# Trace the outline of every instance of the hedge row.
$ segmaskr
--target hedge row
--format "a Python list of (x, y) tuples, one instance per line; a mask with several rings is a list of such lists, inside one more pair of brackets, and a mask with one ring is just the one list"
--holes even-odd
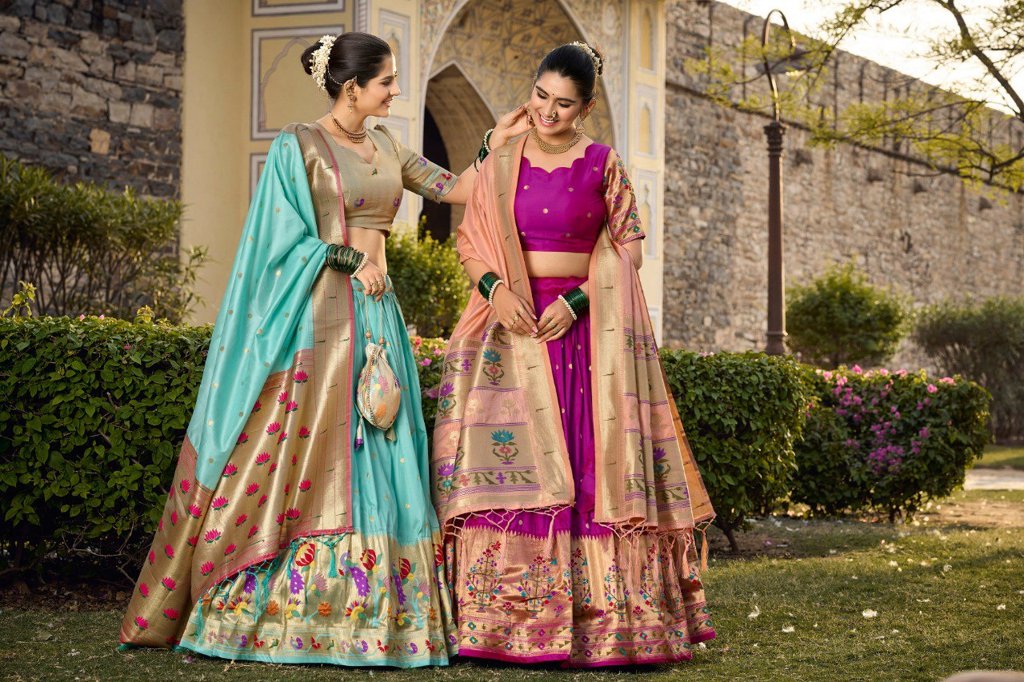
[[(198, 388), (211, 328), (91, 318), (0, 318), (0, 537), (6, 562), (26, 566), (54, 547), (130, 566), (145, 545), (163, 501)], [(984, 447), (988, 410), (988, 393), (973, 383), (952, 379), (931, 382), (922, 374), (819, 373), (792, 360), (753, 353), (700, 354), (663, 349), (663, 363), (691, 443), (718, 514), (717, 524), (731, 538), (749, 516), (770, 512), (788, 499), (804, 502), (820, 513), (879, 508), (894, 515), (913, 512), (925, 498), (945, 495), (962, 482), (964, 470)], [(428, 427), (433, 421), (444, 340), (414, 339)]]

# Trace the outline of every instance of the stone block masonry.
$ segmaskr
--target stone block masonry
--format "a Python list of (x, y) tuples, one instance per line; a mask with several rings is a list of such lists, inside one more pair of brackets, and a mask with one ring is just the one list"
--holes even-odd
[[(910, 297), (917, 306), (957, 297), (982, 297), (1024, 294), (1024, 196), (985, 188), (975, 191), (950, 174), (935, 175), (918, 162), (895, 153), (843, 144), (829, 150), (809, 146), (807, 132), (791, 124), (785, 136), (784, 187), (785, 270), (787, 285), (808, 280), (833, 263), (854, 260), (875, 284), (887, 286)], [(706, 351), (763, 349), (765, 342), (767, 283), (767, 145), (763, 130), (768, 118), (718, 105), (704, 96), (699, 81), (685, 70), (687, 58), (699, 58), (708, 44), (737, 44), (745, 28), (759, 32), (762, 21), (723, 4), (670, 0), (668, 4), (668, 72), (667, 76), (664, 343)], [(828, 94), (840, 102), (884, 98), (884, 82), (907, 79), (865, 59), (843, 53), (835, 89)], [(926, 358), (908, 344), (890, 364), (909, 368), (926, 365)], [(764, 78), (748, 86), (765, 96), (768, 88)]]
[(182, 0), (5, 0), (0, 18), (0, 153), (46, 168), (67, 181), (88, 180), (117, 190), (129, 186), (143, 195), (167, 198), (180, 197), (182, 68), (184, 57)]

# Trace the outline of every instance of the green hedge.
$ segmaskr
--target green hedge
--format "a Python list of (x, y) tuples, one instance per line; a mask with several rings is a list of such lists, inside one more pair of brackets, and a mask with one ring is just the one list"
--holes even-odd
[(988, 440), (989, 394), (982, 386), (958, 377), (930, 378), (922, 371), (916, 373), (879, 371), (863, 372), (857, 368), (817, 372), (812, 379), (816, 401), (810, 412), (805, 436), (797, 445), (798, 474), (792, 500), (808, 504), (814, 512), (832, 513), (870, 509), (888, 514), (890, 520), (913, 514), (926, 500), (945, 497), (963, 483), (966, 470), (981, 455)]
[[(86, 566), (86, 557), (100, 557), (104, 567), (131, 567), (149, 542), (197, 394), (211, 327), (180, 327), (141, 319), (134, 322), (91, 318), (0, 318), (0, 540), (2, 561), (25, 569), (54, 548), (74, 571)], [(791, 359), (752, 353), (701, 354), (663, 349), (662, 360), (692, 446), (719, 517), (716, 522), (732, 540), (746, 518), (772, 511), (792, 495), (820, 512), (875, 507), (910, 512), (926, 497), (944, 495), (963, 480), (963, 472), (984, 445), (987, 393), (974, 384), (956, 379), (934, 383), (919, 375), (818, 374)], [(835, 393), (840, 376), (862, 401), (888, 390), (876, 412), (896, 406), (901, 414), (898, 428), (886, 437), (907, 449), (919, 445), (920, 452), (904, 459), (900, 470), (880, 479), (863, 457), (872, 435), (869, 419), (842, 412), (849, 397), (844, 388)], [(444, 340), (414, 338), (426, 424), (433, 425)]]
[(920, 313), (913, 337), (915, 342), (926, 351), (943, 373), (961, 374), (985, 386), (992, 394), (992, 425), (996, 440), (1003, 442), (1024, 442), (1024, 296), (991, 298), (980, 303), (945, 303), (927, 308)]
[(718, 516), (715, 521), (736, 548), (734, 533), (751, 516), (769, 512), (788, 496), (796, 465), (794, 446), (802, 429), (804, 412), (809, 399), (805, 370), (789, 357), (773, 357), (758, 353), (734, 353), (702, 354), (673, 350), (661, 350), (662, 361), (691, 445)]
[(97, 318), (60, 318), (0, 318), (0, 480), (0, 538), (18, 563), (28, 565), (56, 545), (118, 560), (123, 565), (131, 563), (158, 518), (195, 399), (210, 337), (211, 327), (187, 327)]

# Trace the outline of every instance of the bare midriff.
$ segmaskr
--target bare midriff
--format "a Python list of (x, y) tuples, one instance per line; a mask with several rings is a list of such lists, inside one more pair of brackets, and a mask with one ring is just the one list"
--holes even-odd
[(590, 253), (558, 252), (526, 251), (524, 255), (528, 275), (532, 278), (561, 277), (588, 277)]
[(371, 262), (379, 268), (383, 274), (387, 274), (387, 267), (385, 249), (386, 233), (378, 229), (372, 229), (348, 226), (349, 246), (367, 254)]

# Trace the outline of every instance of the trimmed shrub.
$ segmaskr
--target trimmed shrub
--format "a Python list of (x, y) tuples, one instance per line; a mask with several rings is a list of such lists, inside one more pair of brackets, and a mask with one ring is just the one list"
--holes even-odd
[(175, 321), (183, 319), (198, 300), (191, 289), (206, 255), (204, 247), (193, 248), (182, 262), (176, 251), (178, 223), (183, 209), (178, 201), (140, 199), (130, 189), (117, 194), (91, 183), (59, 184), (43, 169), (27, 166), (0, 154), (0, 296), (7, 298), (19, 280), (37, 285), (37, 312), (46, 315), (76, 315), (83, 312), (130, 318), (139, 307), (149, 304), (159, 316)]
[(870, 285), (866, 277), (851, 264), (832, 267), (807, 285), (791, 287), (787, 293), (787, 344), (802, 360), (822, 367), (831, 368), (844, 364), (860, 363), (874, 365), (882, 363), (894, 353), (907, 331), (908, 312), (902, 300), (886, 290)]
[(119, 567), (132, 565), (146, 545), (165, 498), (187, 423), (194, 405), (211, 332), (211, 327), (186, 327), (90, 317), (73, 319), (66, 318), (0, 318), (0, 483), (0, 539), (9, 551), (7, 557), (24, 569), (57, 545), (63, 547), (61, 556), (101, 557)]
[(887, 514), (890, 521), (911, 516), (929, 499), (946, 497), (964, 482), (965, 473), (987, 444), (990, 394), (983, 388), (958, 376), (932, 380), (923, 372), (863, 372), (856, 366), (850, 370), (819, 371), (811, 379), (816, 398), (803, 436), (796, 446), (798, 472), (793, 491), (793, 501), (807, 503), (815, 513), (833, 513), (869, 509)]
[(417, 333), (426, 337), (447, 337), (453, 329), (466, 305), (469, 295), (469, 282), (463, 270), (452, 238), (445, 242), (439, 242), (423, 229), (419, 238), (411, 234), (394, 234), (389, 238), (387, 246), (388, 273), (392, 280), (407, 324), (415, 327)]
[(790, 358), (768, 356), (758, 353), (730, 353), (706, 354), (662, 349), (661, 358), (693, 451), (717, 514), (715, 523), (727, 536), (733, 548), (737, 548), (734, 532), (742, 527), (749, 516), (769, 512), (787, 497), (796, 466), (795, 443), (801, 431), (809, 395), (805, 369)]
[(925, 309), (920, 315), (912, 338), (933, 360), (942, 372), (949, 374), (961, 374), (985, 386), (992, 394), (992, 424), (995, 437), (1000, 441), (1024, 441), (1024, 297), (1009, 298), (997, 297), (979, 303), (945, 303)]

